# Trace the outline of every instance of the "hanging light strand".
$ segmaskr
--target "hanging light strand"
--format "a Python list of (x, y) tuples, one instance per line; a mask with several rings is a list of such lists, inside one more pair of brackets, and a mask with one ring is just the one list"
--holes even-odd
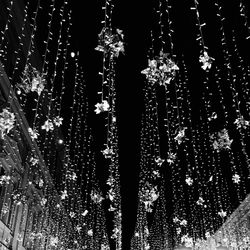
[(9, 29), (10, 24), (13, 17), (12, 11), (14, 3), (14, 1), (12, 0), (9, 2), (9, 6), (6, 8), (8, 12), (7, 16), (7, 20), (3, 31), (1, 31), (0, 44), (0, 54), (3, 59), (6, 60), (5, 56), (6, 56), (7, 51), (7, 47), (6, 46), (8, 45), (4, 45), (4, 42), (6, 38), (6, 34)]

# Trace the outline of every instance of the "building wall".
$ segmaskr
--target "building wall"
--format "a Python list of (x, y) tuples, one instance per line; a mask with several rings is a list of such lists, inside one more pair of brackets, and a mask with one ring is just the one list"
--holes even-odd
[[(10, 111), (14, 113), (16, 118), (16, 122), (15, 126), (9, 134), (1, 138), (0, 159), (0, 189), (0, 249), (11, 249), (15, 250), (28, 249), (56, 249), (51, 242), (51, 237), (58, 237), (59, 241), (57, 245), (61, 242), (65, 247), (70, 240), (71, 224), (62, 206), (60, 207), (60, 199), (46, 165), (36, 144), (30, 137), (28, 131), (28, 123), (16, 98), (12, 90), (6, 73), (0, 64), (0, 87), (1, 93), (7, 100)], [(29, 162), (30, 153), (31, 151), (33, 156), (40, 160), (35, 167)], [(36, 182), (40, 177), (45, 183), (43, 187), (39, 188)], [(46, 204), (41, 203), (46, 196)], [(9, 98), (7, 93), (10, 93)], [(58, 204), (60, 208), (57, 208)]]

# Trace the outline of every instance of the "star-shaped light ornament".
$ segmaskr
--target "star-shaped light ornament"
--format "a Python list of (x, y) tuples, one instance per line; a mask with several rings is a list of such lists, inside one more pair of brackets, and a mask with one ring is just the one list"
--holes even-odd
[(185, 181), (187, 184), (187, 185), (191, 186), (193, 183), (193, 179), (192, 178), (187, 176), (185, 180)]
[(215, 58), (210, 57), (206, 51), (205, 50), (201, 56), (200, 54), (199, 61), (201, 64), (202, 62), (202, 66), (201, 66), (203, 70), (211, 69), (212, 63), (214, 59)]
[(149, 243), (145, 243), (145, 247), (144, 248), (145, 250), (149, 250), (150, 248), (150, 247)]
[(77, 225), (76, 228), (77, 232), (80, 233), (82, 229), (83, 228), (79, 225)]
[(34, 140), (38, 138), (38, 131), (37, 133), (36, 129), (31, 130), (33, 129), (29, 127), (28, 130), (29, 133), (32, 140)]
[(193, 247), (194, 243), (192, 238), (186, 234), (187, 235), (183, 235), (181, 238), (181, 242), (184, 243), (185, 246), (188, 247)]
[(109, 246), (106, 244), (101, 244), (101, 250), (110, 250)]
[(96, 109), (94, 110), (96, 114), (99, 114), (103, 112), (108, 111), (110, 110), (110, 106), (108, 102), (109, 101), (104, 100), (100, 103), (95, 104)]
[(177, 142), (179, 146), (185, 139), (185, 130), (188, 128), (184, 127), (180, 127), (177, 132), (177, 134), (174, 138)]
[(122, 30), (118, 29), (116, 29), (113, 33), (113, 30), (112, 29), (108, 27), (104, 27), (100, 33), (98, 35), (99, 39), (98, 40), (98, 45), (95, 49), (95, 50), (106, 53), (109, 53), (112, 58), (114, 57), (118, 57), (120, 54), (125, 52), (123, 38), (124, 40), (124, 35)]
[(70, 212), (69, 215), (71, 218), (74, 218), (76, 214), (75, 212)]
[(7, 184), (9, 184), (11, 180), (11, 176), (7, 175), (4, 175), (0, 176), (0, 185)]
[(169, 165), (175, 164), (174, 163), (176, 159), (176, 154), (171, 152), (169, 152), (168, 155), (167, 159), (167, 163), (169, 163)]
[(154, 201), (156, 201), (158, 199), (159, 195), (158, 191), (157, 186), (154, 186), (148, 182), (147, 181), (142, 190), (141, 197), (142, 202), (144, 203), (145, 209), (147, 212), (151, 212), (154, 210), (152, 209)]
[(199, 198), (196, 202), (197, 205), (202, 206), (206, 208), (207, 206), (204, 204), (205, 200), (201, 197), (199, 197)]
[(44, 183), (43, 179), (40, 179), (38, 183), (38, 185), (39, 187), (43, 187)]
[(14, 127), (15, 120), (15, 116), (14, 113), (10, 112), (9, 110), (5, 108), (0, 114), (0, 138), (2, 138), (7, 134), (11, 131), (10, 130)]
[(31, 87), (30, 91), (33, 92), (37, 92), (38, 96), (40, 96), (42, 91), (44, 90), (46, 82), (46, 80), (45, 80), (43, 75), (38, 72), (37, 71), (37, 75), (33, 77), (31, 83)]
[(158, 156), (155, 160), (156, 163), (160, 168), (163, 163), (164, 163), (165, 159), (160, 159), (162, 158)]
[(214, 112), (211, 114), (212, 115), (208, 117), (208, 121), (211, 121), (217, 119), (217, 114), (218, 113)]
[(93, 230), (91, 229), (87, 231), (88, 236), (93, 236)]
[(175, 216), (173, 219), (173, 222), (176, 223), (180, 222), (180, 219), (179, 218)]
[(187, 226), (187, 220), (184, 219), (180, 221), (180, 225), (185, 226)]
[(83, 218), (84, 217), (88, 214), (88, 210), (85, 210), (82, 214)]
[(159, 56), (158, 56), (151, 60), (148, 60), (148, 67), (140, 72), (145, 75), (148, 81), (152, 83), (153, 84), (158, 83), (161, 87), (162, 85), (166, 88), (175, 77), (176, 75), (176, 71), (180, 70), (179, 69), (178, 67), (170, 57), (169, 59), (169, 54), (165, 53), (161, 51)]
[(221, 209), (218, 213), (218, 214), (221, 218), (225, 218), (227, 216), (227, 212)]
[(111, 235), (111, 239), (115, 239), (119, 236), (120, 230), (116, 227), (112, 230), (113, 234)]
[(67, 199), (65, 198), (68, 197), (67, 190), (63, 190), (65, 191), (62, 191), (61, 198), (63, 200)]
[(42, 205), (40, 206), (45, 206), (47, 202), (47, 199), (46, 198), (42, 198), (40, 204)]
[(95, 203), (97, 204), (101, 203), (104, 199), (96, 190), (92, 190), (91, 195), (91, 200)]
[(106, 159), (113, 157), (111, 156), (115, 154), (116, 153), (114, 153), (112, 148), (109, 148), (109, 146), (107, 146), (106, 149), (105, 149), (101, 151)]
[(30, 160), (31, 165), (34, 166), (38, 164), (39, 163), (39, 159), (35, 157), (31, 157)]
[(241, 180), (240, 181), (240, 176), (239, 175), (235, 173), (232, 177), (232, 179), (235, 184), (239, 184)]
[(233, 140), (230, 139), (227, 129), (222, 129), (222, 130), (211, 135), (210, 137), (213, 142), (213, 145), (212, 145), (215, 151), (216, 150), (218, 152), (222, 150), (229, 150), (231, 149), (231, 145), (233, 141)]
[(54, 126), (52, 121), (49, 119), (45, 121), (44, 125), (43, 125), (40, 127), (44, 130), (46, 130), (46, 132), (53, 131), (54, 130)]
[(237, 129), (247, 129), (249, 127), (250, 123), (249, 121), (245, 120), (243, 116), (242, 116), (238, 118), (237, 118), (234, 123), (235, 124), (236, 124)]
[(58, 116), (56, 116), (53, 120), (53, 122), (56, 127), (60, 127), (62, 124), (63, 118)]

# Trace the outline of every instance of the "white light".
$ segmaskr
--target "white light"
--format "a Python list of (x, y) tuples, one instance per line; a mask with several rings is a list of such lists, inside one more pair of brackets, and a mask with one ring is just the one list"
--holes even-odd
[(61, 139), (59, 139), (58, 142), (58, 144), (63, 144), (63, 140)]
[(74, 58), (75, 57), (75, 53), (73, 52), (71, 52), (71, 57)]

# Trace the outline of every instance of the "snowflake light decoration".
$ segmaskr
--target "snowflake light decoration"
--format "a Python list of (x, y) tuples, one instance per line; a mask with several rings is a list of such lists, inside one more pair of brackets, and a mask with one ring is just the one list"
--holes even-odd
[(96, 190), (92, 190), (91, 193), (91, 200), (96, 204), (97, 204), (101, 203), (104, 199)]
[(184, 141), (185, 137), (185, 130), (188, 128), (184, 127), (183, 128), (181, 127), (180, 127), (177, 132), (177, 134), (174, 138), (177, 142), (179, 145)]
[(221, 218), (225, 218), (227, 216), (227, 212), (221, 209), (218, 213), (218, 214)]
[(194, 243), (192, 238), (188, 236), (188, 234), (184, 235), (181, 237), (181, 242), (185, 244), (186, 247), (193, 247), (193, 245)]
[(104, 100), (100, 103), (95, 104), (96, 109), (94, 110), (96, 114), (99, 114), (103, 112), (108, 111), (110, 110), (110, 106), (107, 100)]
[(62, 124), (63, 118), (58, 116), (56, 116), (53, 120), (53, 122), (56, 127), (60, 127)]
[(88, 210), (85, 210), (82, 214), (83, 218), (84, 217), (88, 214)]
[(123, 43), (124, 36), (123, 31), (119, 29), (116, 29), (114, 33), (113, 33), (112, 29), (108, 27), (104, 27), (101, 31), (98, 36), (99, 38), (98, 42), (98, 46), (94, 49), (105, 53), (110, 53), (111, 57), (118, 57), (120, 53), (124, 53), (124, 41)]
[(148, 182), (146, 182), (146, 183), (142, 190), (141, 199), (144, 204), (145, 208), (145, 209), (147, 212), (151, 212), (153, 211), (152, 208), (154, 201), (156, 201), (158, 199), (159, 195), (158, 191), (157, 186), (154, 186)]
[(239, 184), (241, 180), (240, 181), (240, 176), (238, 174), (234, 174), (232, 178), (232, 179), (235, 184)]
[(5, 110), (4, 108), (0, 114), (0, 137), (2, 138), (7, 134), (11, 131), (10, 130), (14, 127), (15, 120), (15, 116), (13, 112), (12, 114), (6, 107)]
[(168, 155), (167, 159), (167, 163), (171, 164), (170, 165), (174, 164), (174, 163), (176, 159), (176, 154), (171, 152), (169, 152)]
[(211, 114), (212, 115), (208, 117), (208, 121), (211, 121), (217, 119), (217, 117), (218, 117), (216, 112), (214, 112)]
[(179, 69), (177, 65), (169, 58), (169, 54), (165, 53), (161, 51), (159, 56), (152, 60), (148, 60), (148, 68), (145, 69), (140, 72), (145, 75), (146, 75), (147, 80), (152, 83), (152, 84), (157, 83), (161, 86), (162, 85), (166, 87), (175, 77), (176, 75), (176, 71), (180, 70)]
[(180, 221), (180, 225), (186, 227), (187, 225), (187, 220), (184, 219)]
[(164, 162), (166, 160), (159, 158), (161, 157), (157, 157), (155, 160), (156, 164), (159, 166), (161, 166)]
[(91, 229), (87, 231), (87, 235), (89, 236), (93, 236), (93, 230)]
[(43, 179), (40, 179), (38, 183), (38, 185), (39, 187), (43, 187), (44, 183)]
[(210, 137), (213, 141), (213, 146), (214, 150), (218, 151), (223, 150), (227, 150), (231, 149), (231, 145), (233, 141), (234, 140), (230, 140), (229, 135), (227, 129), (224, 129), (220, 131), (210, 136)]
[(37, 133), (36, 129), (33, 129), (29, 127), (28, 130), (29, 133), (32, 140), (34, 140), (38, 138), (38, 131)]
[(210, 69), (212, 65), (212, 60), (213, 62), (214, 58), (210, 57), (206, 51), (205, 50), (201, 56), (200, 54), (199, 61), (200, 62), (202, 63), (202, 66), (201, 66), (203, 70), (205, 70)]
[(42, 198), (40, 202), (41, 206), (45, 206), (47, 202), (47, 199), (46, 198)]
[(110, 250), (109, 246), (106, 244), (101, 244), (101, 250)]
[(22, 81), (22, 82), (17, 84), (17, 88), (20, 90), (21, 89), (26, 93), (33, 92), (37, 92), (38, 96), (40, 96), (42, 91), (44, 90), (46, 84), (46, 80), (45, 78), (46, 74), (45, 73), (41, 73), (35, 68), (28, 64), (29, 65), (26, 65), (21, 79)]
[(185, 180), (185, 181), (187, 184), (187, 185), (191, 186), (193, 183), (193, 179), (192, 178), (187, 176)]
[(64, 200), (68, 197), (67, 190), (63, 190), (65, 191), (62, 191), (61, 198), (63, 200)]
[(73, 173), (67, 174), (67, 179), (74, 181), (78, 180), (77, 179), (77, 176), (75, 172), (71, 172)]
[(242, 116), (238, 118), (237, 118), (234, 123), (235, 124), (236, 124), (237, 129), (247, 129), (248, 126), (249, 128), (250, 122), (246, 120), (245, 120), (243, 116)]
[(205, 208), (204, 202), (206, 201), (201, 197), (199, 197), (199, 198), (196, 202), (197, 205), (204, 206)]
[(39, 159), (35, 157), (32, 156), (30, 159), (30, 162), (32, 166), (36, 166), (39, 162)]
[(119, 235), (120, 231), (118, 227), (117, 229), (116, 227), (112, 230), (113, 234), (111, 235), (111, 239), (116, 239)]
[(70, 212), (69, 215), (71, 218), (74, 218), (76, 214), (75, 212)]
[(54, 126), (53, 122), (49, 119), (45, 121), (44, 125), (43, 125), (40, 127), (44, 130), (46, 130), (46, 132), (53, 131), (54, 130)]
[(113, 157), (111, 156), (114, 155), (113, 149), (108, 147), (107, 145), (106, 149), (105, 149), (101, 151), (106, 159)]
[(78, 232), (79, 234), (81, 232), (82, 228), (79, 224), (78, 226), (77, 224), (76, 229)]
[(0, 176), (0, 185), (7, 184), (9, 184), (11, 180), (11, 176), (7, 175), (4, 175)]

